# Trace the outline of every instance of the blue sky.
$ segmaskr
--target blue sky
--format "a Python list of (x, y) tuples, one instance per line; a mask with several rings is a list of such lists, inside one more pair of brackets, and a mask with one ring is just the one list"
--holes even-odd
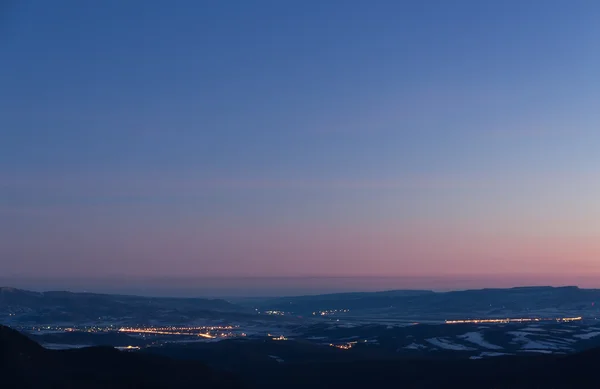
[[(15, 2), (4, 8), (0, 35), (0, 211), (0, 272), (17, 276), (215, 275), (224, 276), (322, 276), (480, 274), (530, 274), (544, 267), (549, 274), (600, 272), (597, 262), (600, 246), (591, 239), (600, 232), (600, 185), (596, 175), (600, 167), (600, 50), (600, 4), (594, 1), (197, 1), (39, 1)], [(416, 248), (402, 242), (419, 242)]]

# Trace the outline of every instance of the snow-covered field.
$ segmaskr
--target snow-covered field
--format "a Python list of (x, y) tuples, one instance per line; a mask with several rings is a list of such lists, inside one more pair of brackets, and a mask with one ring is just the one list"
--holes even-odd
[(514, 343), (521, 345), (521, 349), (526, 350), (570, 350), (571, 348), (562, 341), (542, 340), (533, 340), (529, 338), (532, 334), (528, 332), (522, 331), (510, 331), (506, 333), (514, 337), (513, 342)]
[(485, 340), (482, 333), (478, 332), (470, 332), (463, 335), (458, 336), (458, 338), (463, 339), (469, 342), (477, 345), (486, 349), (495, 350), (499, 350), (503, 349), (503, 347), (496, 345), (490, 343)]
[(284, 361), (284, 360), (277, 356), (273, 355), (269, 355), (269, 357), (275, 360), (279, 363), (283, 363)]
[(427, 341), (427, 342), (435, 346), (446, 350), (463, 351), (471, 351), (475, 350), (475, 349), (459, 344), (453, 343), (449, 340), (445, 338), (430, 338), (425, 340)]
[(547, 330), (542, 328), (531, 326), (523, 329), (522, 330), (522, 331), (531, 332), (547, 332)]
[(574, 338), (577, 338), (583, 340), (587, 340), (600, 336), (600, 332), (587, 332), (589, 333), (573, 335)]
[(541, 354), (550, 354), (554, 353), (550, 350), (536, 350), (532, 349), (530, 350), (521, 350), (524, 352), (543, 353)]
[(493, 352), (483, 352), (476, 356), (471, 356), (470, 359), (481, 359), (491, 357), (497, 357), (501, 356), (514, 355), (514, 354), (505, 353)]
[(416, 343), (412, 343), (409, 345), (404, 347), (404, 349), (414, 350), (427, 349), (428, 347), (424, 345)]
[(45, 343), (41, 345), (46, 349), (53, 350), (61, 350), (76, 349), (88, 347), (92, 347), (89, 345), (79, 345), (61, 344), (49, 343)]

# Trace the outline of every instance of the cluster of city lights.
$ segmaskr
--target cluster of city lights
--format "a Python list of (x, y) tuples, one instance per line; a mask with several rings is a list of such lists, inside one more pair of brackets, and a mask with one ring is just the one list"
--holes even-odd
[[(348, 350), (354, 347), (358, 342), (356, 341), (351, 341), (353, 342), (349, 342), (340, 344), (336, 344), (330, 343), (329, 346), (337, 348), (343, 350)], [(363, 342), (367, 342), (365, 339)]]
[(114, 347), (117, 349), (123, 351), (131, 351), (138, 350), (142, 349), (138, 346), (134, 346), (128, 345), (130, 346), (120, 347)]
[(217, 337), (207, 333), (201, 333), (203, 332), (198, 333), (175, 331), (169, 331), (152, 328), (131, 328), (125, 327), (119, 329), (118, 332), (127, 333), (140, 334), (163, 335), (187, 335), (192, 336), (192, 335), (211, 339)]
[(269, 315), (284, 316), (285, 314), (286, 313), (282, 311), (270, 310), (269, 311), (265, 311), (265, 314)]
[(239, 330), (239, 326), (226, 325), (212, 326), (191, 326), (187, 327), (173, 326), (145, 326), (117, 327), (111, 325), (109, 326), (90, 326), (74, 327), (52, 326), (42, 326), (22, 327), (23, 330), (30, 332), (76, 332), (99, 333), (117, 332), (142, 336), (149, 335), (187, 336), (204, 338), (208, 339), (238, 337), (246, 337), (247, 333), (235, 331)]
[(246, 334), (242, 333), (238, 335), (231, 332), (237, 327), (229, 326), (212, 326), (190, 327), (180, 327), (171, 326), (167, 327), (122, 327), (117, 330), (118, 332), (142, 335), (170, 335), (195, 336), (209, 339), (230, 337), (237, 336), (246, 336)]
[(488, 319), (475, 319), (453, 320), (446, 320), (445, 323), (448, 324), (496, 324), (517, 323), (540, 322), (554, 321), (559, 322), (569, 322), (580, 321), (584, 319), (581, 317), (566, 317), (564, 318), (510, 318)]
[(93, 326), (91, 327), (86, 327), (80, 328), (68, 327), (63, 329), (63, 331), (68, 332), (86, 332), (91, 333), (104, 332), (115, 331), (114, 327), (99, 327)]
[(289, 339), (283, 335), (275, 336), (271, 334), (267, 334), (268, 337), (271, 337), (272, 340), (277, 341), (286, 341)]
[(342, 309), (338, 310), (336, 309), (334, 310), (330, 310), (318, 311), (312, 312), (312, 315), (315, 316), (325, 316), (337, 314), (342, 313), (347, 313), (351, 311), (348, 309)]
[(84, 326), (77, 328), (73, 327), (53, 326), (24, 326), (22, 327), (18, 327), (26, 331), (37, 332), (47, 331), (64, 332), (86, 332), (90, 333), (115, 331), (114, 326), (104, 327), (106, 326)]

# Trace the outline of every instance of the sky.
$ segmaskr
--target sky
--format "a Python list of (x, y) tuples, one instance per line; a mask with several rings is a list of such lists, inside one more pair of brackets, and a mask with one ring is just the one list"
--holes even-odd
[[(128, 283), (176, 285), (178, 279), (214, 279), (237, 290), (266, 285), (264, 280), (294, 280), (295, 289), (316, 290), (310, 279), (323, 279), (320, 289), (449, 288), (531, 284), (575, 284), (600, 287), (600, 22), (600, 3), (592, 0), (436, 0), (212, 1), (31, 0), (1, 3), (0, 10), (0, 273), (3, 279), (35, 286), (34, 280), (54, 280), (57, 287), (75, 284), (60, 280), (95, 280), (97, 287)], [(275, 281), (274, 290), (290, 284)]]

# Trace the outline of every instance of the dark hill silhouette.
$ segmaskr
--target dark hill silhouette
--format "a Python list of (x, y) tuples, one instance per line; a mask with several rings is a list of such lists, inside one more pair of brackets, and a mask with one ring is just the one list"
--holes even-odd
[[(236, 370), (241, 374), (239, 380), (232, 375), (214, 370), (194, 360), (192, 355), (178, 354), (174, 348), (170, 358), (151, 354), (121, 352), (109, 347), (94, 347), (75, 350), (55, 351), (45, 349), (24, 335), (0, 325), (0, 388), (181, 388), (236, 389), (244, 387), (260, 389), (281, 388), (345, 388), (393, 388), (432, 389), (436, 388), (519, 389), (549, 388), (558, 389), (584, 388), (600, 388), (600, 375), (597, 368), (600, 364), (600, 348), (573, 355), (508, 356), (479, 360), (451, 359), (406, 359), (398, 358), (383, 360), (366, 359), (312, 362), (302, 362), (302, 357), (291, 363), (268, 363), (262, 360), (248, 361), (246, 368)], [(233, 354), (241, 350), (228, 350)]]
[(264, 372), (264, 376), (257, 379), (256, 389), (276, 388), (276, 385), (269, 385), (270, 382), (287, 382), (286, 388), (309, 388), (314, 389), (337, 388), (351, 389), (368, 388), (435, 389), (442, 388), (479, 389), (537, 389), (541, 388), (560, 389), (600, 389), (600, 375), (597, 368), (600, 364), (600, 350), (593, 350), (584, 353), (565, 356), (540, 355), (536, 356), (500, 357), (481, 360), (436, 359), (388, 360), (367, 360), (336, 363), (303, 364), (287, 365), (274, 373)]
[(178, 361), (158, 356), (139, 353), (121, 352), (109, 347), (94, 347), (75, 350), (54, 351), (45, 349), (23, 335), (5, 326), (0, 326), (0, 387), (5, 388), (121, 388), (200, 388), (215, 389), (240, 388), (240, 384), (233, 376), (213, 370), (199, 363), (191, 361)]

